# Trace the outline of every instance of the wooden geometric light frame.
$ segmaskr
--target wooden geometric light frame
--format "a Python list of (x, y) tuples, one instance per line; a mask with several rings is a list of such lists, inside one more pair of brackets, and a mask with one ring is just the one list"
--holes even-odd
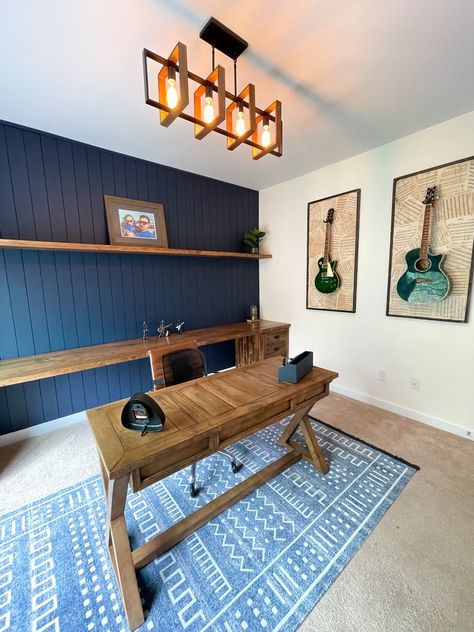
[[(278, 152), (274, 155), (282, 156), (282, 132), (281, 109), (281, 102), (277, 100), (265, 109), (264, 113), (259, 114), (256, 118), (256, 129), (252, 136), (252, 140), (257, 144), (258, 138), (258, 125), (263, 121), (266, 114), (270, 115), (274, 112), (274, 117), (275, 141), (267, 147), (259, 146), (252, 148), (252, 159), (257, 160), (269, 153)], [(267, 119), (272, 120), (271, 115)]]
[[(217, 128), (220, 123), (224, 121), (226, 113), (225, 112), (225, 70), (222, 66), (218, 65), (207, 78), (204, 85), (201, 84), (194, 93), (194, 111), (195, 117), (199, 122), (194, 124), (195, 138), (201, 140), (211, 132)], [(207, 86), (211, 86), (214, 92), (217, 88), (217, 110), (214, 118), (210, 123), (206, 123), (203, 119), (202, 109), (202, 102)]]
[[(238, 96), (239, 101), (232, 101), (226, 111), (226, 130), (235, 134), (233, 119), (234, 111), (242, 104), (246, 107), (248, 101), (248, 118), (250, 123), (248, 130), (241, 136), (235, 139), (231, 137), (227, 137), (227, 149), (232, 151), (252, 135), (257, 130), (257, 124), (255, 114), (255, 86), (250, 83), (246, 87)], [(249, 100), (246, 102), (245, 99)]]
[[(186, 46), (179, 41), (168, 58), (168, 64), (164, 65), (158, 75), (158, 87), (159, 101), (161, 105), (165, 105), (167, 109), (160, 109), (160, 121), (161, 125), (168, 127), (183, 111), (189, 103), (188, 79), (187, 62), (187, 53)], [(179, 99), (177, 104), (173, 109), (167, 108), (167, 82), (169, 74), (169, 66), (179, 69), (178, 73), (179, 81)]]

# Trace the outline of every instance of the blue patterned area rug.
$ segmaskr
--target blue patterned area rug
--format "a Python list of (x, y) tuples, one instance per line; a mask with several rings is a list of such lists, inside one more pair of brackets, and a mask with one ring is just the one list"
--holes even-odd
[[(343, 569), (418, 469), (314, 419), (316, 433), (331, 469), (324, 477), (304, 459), (216, 518), (139, 572), (139, 584), (147, 618), (140, 631), (242, 632), (295, 630)], [(116, 632), (128, 629), (116, 581), (104, 542), (105, 506), (101, 479), (95, 477), (0, 518), (0, 631), (55, 630), (74, 632), (93, 630)], [(276, 442), (288, 420), (284, 420), (234, 445), (231, 449), (245, 466), (237, 475), (232, 474), (228, 461), (219, 454), (199, 462), (197, 470), (202, 491), (196, 499), (189, 498), (187, 469), (136, 494), (129, 494), (126, 518), (134, 548), (285, 453)]]

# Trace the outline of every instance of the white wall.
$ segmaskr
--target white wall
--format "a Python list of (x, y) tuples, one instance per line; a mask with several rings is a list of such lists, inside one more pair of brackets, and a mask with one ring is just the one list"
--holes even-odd
[[(313, 350), (316, 364), (338, 371), (340, 376), (333, 388), (344, 394), (466, 436), (474, 436), (474, 307), (471, 295), (469, 324), (453, 323), (390, 317), (385, 316), (390, 241), (392, 184), (395, 177), (474, 155), (474, 111), (360, 155), (260, 192), (260, 226), (269, 232), (263, 243), (274, 258), (260, 263), (261, 318), (290, 322), (290, 354), (294, 355), (306, 349)], [(361, 187), (357, 310), (354, 314), (306, 310), (306, 242), (307, 202)], [(410, 376), (421, 378), (421, 390), (417, 392), (409, 389)], [(378, 382), (378, 368), (387, 370), (387, 383)], [(316, 147), (314, 151), (324, 151), (323, 147)]]

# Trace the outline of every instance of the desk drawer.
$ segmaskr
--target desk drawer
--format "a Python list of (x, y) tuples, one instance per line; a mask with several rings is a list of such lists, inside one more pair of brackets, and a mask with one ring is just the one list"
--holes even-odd
[(291, 412), (287, 401), (270, 406), (260, 412), (257, 412), (245, 417), (226, 424), (225, 427), (221, 428), (219, 433), (220, 443), (224, 443), (228, 445), (233, 442), (252, 434), (258, 430), (278, 420)]
[(281, 329), (279, 330), (272, 331), (265, 333), (265, 344), (278, 343), (282, 341), (288, 342), (288, 329)]
[(282, 329), (265, 333), (263, 341), (263, 359), (279, 356), (288, 356), (288, 330)]
[(134, 492), (138, 491), (159, 480), (171, 474), (188, 466), (194, 461), (200, 460), (214, 451), (210, 447), (210, 436), (198, 438), (183, 446), (170, 451), (165, 455), (158, 458), (149, 464), (141, 467), (133, 472), (132, 477), (132, 488)]
[(287, 357), (287, 346), (286, 342), (281, 342), (279, 343), (274, 343), (266, 346), (264, 352), (264, 359), (279, 356)]

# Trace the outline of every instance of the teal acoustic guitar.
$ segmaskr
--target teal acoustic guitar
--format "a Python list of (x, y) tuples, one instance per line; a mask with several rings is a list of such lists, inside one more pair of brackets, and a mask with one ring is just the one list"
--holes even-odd
[(334, 213), (334, 209), (332, 208), (328, 210), (326, 221), (323, 221), (326, 225), (324, 256), (318, 260), (319, 271), (315, 279), (315, 287), (319, 292), (327, 294), (336, 291), (340, 286), (340, 279), (336, 271), (337, 262), (331, 260), (329, 252), (330, 252), (330, 240), (331, 226), (333, 222)]
[(451, 285), (449, 279), (441, 267), (444, 254), (434, 255), (429, 252), (428, 240), (430, 228), (431, 214), (433, 209), (436, 192), (436, 186), (427, 188), (426, 196), (423, 202), (425, 209), (421, 247), (410, 251), (406, 255), (407, 270), (400, 278), (397, 284), (397, 292), (401, 299), (411, 304), (430, 304), (442, 301), (449, 293)]

